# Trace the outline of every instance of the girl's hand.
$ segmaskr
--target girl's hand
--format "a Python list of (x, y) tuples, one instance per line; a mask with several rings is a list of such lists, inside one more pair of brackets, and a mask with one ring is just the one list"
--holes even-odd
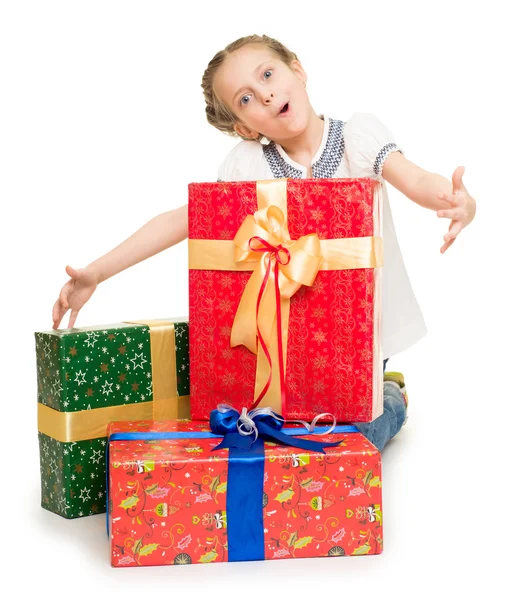
[(52, 314), (53, 318), (53, 329), (58, 329), (61, 321), (64, 316), (69, 309), (71, 310), (68, 327), (73, 328), (80, 309), (88, 300), (94, 292), (98, 284), (98, 276), (94, 270), (88, 267), (81, 269), (74, 269), (70, 266), (66, 266), (66, 272), (72, 278), (63, 286), (58, 299), (54, 305)]
[(441, 247), (440, 252), (443, 254), (454, 242), (461, 230), (473, 220), (476, 210), (476, 205), (475, 201), (469, 194), (462, 181), (462, 177), (465, 169), (466, 168), (462, 166), (457, 168), (453, 174), (452, 179), (453, 188), (451, 197), (445, 193), (439, 193), (437, 197), (447, 202), (452, 208), (445, 210), (440, 210), (436, 213), (438, 217), (444, 217), (452, 219), (449, 228), (448, 232), (444, 237), (445, 244)]

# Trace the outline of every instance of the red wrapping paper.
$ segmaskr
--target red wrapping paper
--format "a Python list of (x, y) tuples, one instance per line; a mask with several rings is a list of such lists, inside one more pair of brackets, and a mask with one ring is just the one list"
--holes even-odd
[[(210, 451), (222, 440), (214, 438), (140, 441), (111, 441), (109, 451), (109, 521), (112, 565), (117, 567), (222, 562), (228, 561), (227, 540), (228, 531), (227, 512), (228, 450)], [(383, 547), (381, 496), (381, 457), (377, 449), (360, 433), (341, 433), (337, 435), (304, 436), (322, 441), (344, 440), (340, 446), (327, 448), (325, 455), (266, 443), (263, 494), (263, 514), (265, 559), (380, 554)], [(208, 431), (206, 424), (181, 420), (161, 422), (126, 422), (110, 424), (109, 433), (129, 431)]]
[[(311, 420), (316, 414), (331, 412), (339, 422), (370, 422), (382, 413), (382, 361), (380, 343), (381, 309), (380, 268), (319, 271), (312, 287), (302, 287), (291, 299), (286, 364), (286, 418)], [(243, 346), (230, 348), (230, 335), (236, 310), (251, 272), (190, 269), (189, 275), (189, 323), (191, 378), (190, 387), (192, 420), (206, 420), (219, 401), (239, 409), (253, 406), (257, 356)], [(355, 179), (291, 179), (287, 181), (288, 205), (288, 227), (292, 241), (313, 232), (323, 239), (381, 236), (381, 185), (371, 178)], [(194, 183), (189, 185), (189, 240), (232, 240), (245, 217), (257, 211), (256, 181), (240, 182)], [(271, 385), (280, 386), (274, 379)]]

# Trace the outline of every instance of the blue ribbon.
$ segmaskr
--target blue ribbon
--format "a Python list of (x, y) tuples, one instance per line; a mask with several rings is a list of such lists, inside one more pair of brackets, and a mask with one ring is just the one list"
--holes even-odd
[[(296, 448), (318, 452), (325, 454), (324, 447), (336, 447), (342, 442), (318, 442), (311, 440), (298, 439), (281, 431), (285, 420), (270, 409), (258, 409), (246, 414), (245, 408), (241, 414), (230, 406), (223, 405), (211, 412), (210, 425), (212, 432), (225, 436), (223, 440), (214, 450), (226, 448), (235, 449), (250, 450), (257, 438)], [(309, 433), (299, 430), (299, 436)]]
[[(312, 440), (303, 440), (293, 436), (301, 435), (329, 433), (329, 427), (312, 427), (310, 432), (295, 428), (283, 428), (284, 419), (267, 408), (240, 414), (230, 407), (211, 411), (210, 425), (212, 432), (136, 432), (114, 433), (109, 436), (106, 457), (106, 470), (108, 470), (108, 457), (109, 443), (117, 440), (194, 439), (224, 438), (212, 451), (229, 447), (228, 474), (226, 505), (228, 537), (228, 557), (230, 562), (256, 560), (264, 560), (263, 489), (265, 455), (264, 440), (305, 450), (325, 453), (324, 448), (337, 446), (343, 442), (316, 442)], [(358, 432), (357, 428), (351, 424), (332, 427), (331, 434)], [(105, 506), (109, 507), (109, 482), (107, 474)], [(109, 536), (109, 510), (106, 514), (106, 528)]]

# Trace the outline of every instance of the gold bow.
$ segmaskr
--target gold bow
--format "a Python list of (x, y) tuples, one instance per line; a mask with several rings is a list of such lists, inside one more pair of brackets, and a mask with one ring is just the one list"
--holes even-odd
[[(231, 335), (231, 346), (244, 345), (257, 355), (257, 327), (264, 339), (270, 339), (274, 326), (276, 302), (275, 271), (273, 266), (276, 262), (279, 267), (279, 290), (282, 302), (286, 304), (302, 285), (311, 286), (318, 272), (321, 261), (320, 241), (316, 234), (309, 234), (296, 241), (291, 241), (283, 212), (277, 206), (271, 206), (246, 217), (234, 238), (236, 262), (250, 262), (256, 265), (243, 293), (235, 318)], [(257, 316), (257, 299), (268, 270), (269, 275)], [(257, 242), (256, 247), (252, 247), (253, 239)]]

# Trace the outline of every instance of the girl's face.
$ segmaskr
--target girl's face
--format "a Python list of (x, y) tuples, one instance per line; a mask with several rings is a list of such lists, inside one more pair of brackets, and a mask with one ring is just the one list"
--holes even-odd
[[(217, 72), (214, 83), (214, 91), (239, 120), (234, 126), (235, 131), (244, 137), (257, 138), (263, 135), (272, 140), (281, 143), (302, 133), (307, 128), (311, 109), (304, 85), (307, 77), (299, 61), (293, 60), (291, 69), (262, 45), (251, 44), (242, 47), (229, 55)], [(281, 112), (284, 107), (286, 114)]]

